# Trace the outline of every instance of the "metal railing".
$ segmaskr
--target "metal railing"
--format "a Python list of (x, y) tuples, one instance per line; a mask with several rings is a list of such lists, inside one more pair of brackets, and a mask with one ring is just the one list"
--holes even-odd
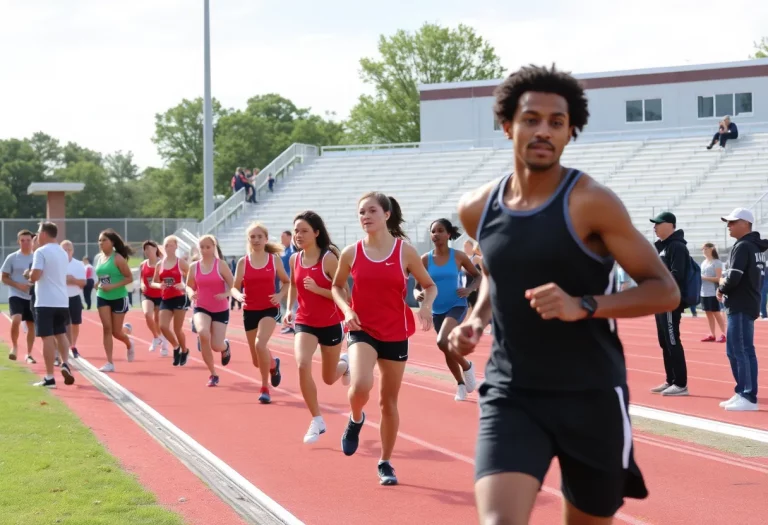
[(282, 178), (298, 163), (306, 163), (310, 162), (319, 156), (320, 152), (317, 146), (298, 143), (294, 143), (279, 155), (272, 162), (262, 169), (253, 181), (253, 185), (256, 189), (257, 196), (263, 192), (268, 190), (268, 182), (270, 173), (275, 180)]
[(225, 221), (244, 207), (246, 200), (246, 188), (241, 188), (219, 206), (207, 217), (191, 229), (199, 236), (213, 232)]

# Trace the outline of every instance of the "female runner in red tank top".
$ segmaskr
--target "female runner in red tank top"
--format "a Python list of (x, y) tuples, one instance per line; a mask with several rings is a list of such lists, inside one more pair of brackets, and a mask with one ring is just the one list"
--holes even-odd
[(231, 358), (230, 345), (225, 336), (229, 319), (229, 303), (230, 291), (233, 285), (233, 278), (230, 268), (223, 259), (215, 237), (211, 235), (203, 235), (198, 242), (200, 258), (191, 264), (187, 280), (187, 294), (190, 300), (194, 302), (194, 324), (198, 338), (198, 345), (204, 361), (210, 372), (208, 387), (218, 386), (219, 380), (214, 364), (213, 351), (221, 352), (221, 364), (226, 367)]
[(143, 296), (142, 307), (146, 324), (153, 336), (153, 340), (149, 348), (149, 352), (154, 352), (162, 345), (161, 356), (167, 356), (168, 353), (167, 342), (162, 336), (160, 329), (159, 312), (159, 308), (162, 296), (162, 291), (151, 286), (157, 264), (163, 254), (155, 241), (148, 240), (143, 243), (143, 251), (145, 259), (140, 266), (140, 288)]
[[(283, 249), (281, 245), (269, 241), (268, 231), (264, 225), (257, 222), (250, 224), (246, 232), (247, 240), (247, 255), (238, 261), (231, 296), (243, 304), (243, 322), (254, 366), (260, 369), (262, 382), (258, 401), (266, 405), (272, 401), (268, 386), (270, 378), (273, 387), (277, 387), (281, 382), (280, 359), (272, 357), (268, 348), (268, 343), (279, 319), (279, 306), (287, 291), (289, 278), (277, 254), (281, 253)], [(282, 284), (281, 289), (277, 292), (275, 282), (277, 276)]]
[(189, 306), (187, 297), (185, 284), (189, 266), (187, 262), (177, 257), (178, 242), (176, 236), (168, 236), (164, 241), (163, 246), (166, 256), (157, 263), (151, 287), (162, 290), (160, 309), (160, 330), (173, 347), (173, 366), (185, 366), (189, 351), (186, 345), (186, 340), (183, 328), (186, 312)]
[[(373, 386), (373, 368), (378, 363), (380, 374), (380, 398), (381, 414), (380, 431), (382, 450), (377, 469), (381, 485), (397, 485), (395, 472), (389, 461), (393, 451), (399, 426), (397, 401), (408, 355), (408, 338), (416, 331), (413, 313), (406, 302), (408, 273), (412, 274), (424, 291), (424, 299), (418, 313), (424, 331), (429, 330), (432, 324), (432, 307), (437, 291), (415, 248), (403, 240), (407, 238), (401, 227), (403, 221), (401, 209), (395, 199), (378, 192), (372, 192), (363, 196), (358, 203), (359, 220), (366, 235), (364, 239), (344, 249), (334, 278), (332, 291), (335, 302), (344, 311), (348, 334), (348, 349), (352, 382), (349, 392), (351, 415), (341, 441), (343, 452), (350, 457), (358, 449), (359, 437), (365, 418), (363, 410)], [(353, 279), (351, 303), (347, 301), (345, 287), (350, 273)]]
[[(332, 243), (324, 223), (319, 215), (311, 211), (307, 211), (294, 218), (294, 240), (300, 251), (290, 257), (291, 272), (287, 306), (288, 311), (282, 322), (288, 327), (295, 321), (294, 353), (298, 366), (300, 388), (306, 404), (313, 418), (304, 439), (304, 443), (315, 443), (326, 430), (326, 425), (320, 412), (316, 386), (312, 376), (312, 359), (319, 344), (321, 349), (323, 382), (332, 386), (340, 377), (344, 385), (350, 384), (349, 363), (347, 354), (340, 354), (343, 340), (342, 313), (333, 300), (331, 292), (332, 279), (337, 269), (339, 252)], [(293, 307), (298, 298), (298, 307), (294, 320)]]

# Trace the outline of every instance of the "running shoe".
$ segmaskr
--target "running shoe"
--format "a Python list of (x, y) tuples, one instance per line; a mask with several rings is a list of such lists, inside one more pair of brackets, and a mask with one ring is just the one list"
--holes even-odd
[(394, 468), (391, 465), (389, 461), (379, 461), (378, 466), (378, 473), (381, 485), (397, 485), (398, 483)]
[(14, 361), (17, 360), (17, 350), (18, 349), (14, 348), (9, 352), (9, 359)]
[(221, 362), (222, 366), (227, 366), (229, 363), (231, 359), (231, 352), (230, 345), (229, 341), (225, 339), (226, 347), (226, 348), (221, 354)]
[(36, 364), (36, 360), (30, 355), (27, 355), (26, 359), (25, 360), (27, 364)]
[(349, 362), (349, 358), (347, 353), (340, 354), (340, 361), (346, 362), (346, 370), (342, 376), (341, 381), (342, 385), (347, 386), (350, 384), (351, 380), (350, 366)]
[(260, 391), (260, 395), (258, 399), (259, 402), (263, 404), (270, 404), (271, 402), (271, 398), (269, 390), (267, 387), (262, 387)]
[(465, 384), (459, 384), (457, 387), (457, 392), (455, 396), (455, 401), (462, 401), (466, 400), (467, 396), (467, 390), (468, 390)]
[(363, 412), (362, 417), (362, 421), (358, 423), (354, 422), (351, 415), (349, 417), (348, 424), (343, 435), (342, 434), (341, 443), (342, 449), (345, 455), (352, 456), (357, 450), (359, 443), (359, 435), (365, 421), (365, 413)]
[(59, 367), (61, 365), (61, 361), (59, 356), (58, 353), (57, 353), (54, 360), (54, 365), (55, 367)]
[(173, 366), (179, 366), (181, 357), (181, 347), (178, 347), (173, 349)]
[(54, 378), (42, 378), (44, 379), (40, 381), (33, 384), (33, 386), (43, 387), (52, 389), (56, 387), (56, 383)]
[(80, 358), (80, 356), (79, 352), (76, 347), (72, 347), (71, 350), (72, 357), (76, 359)]
[(313, 418), (310, 425), (308, 430), (303, 439), (305, 444), (310, 444), (314, 443), (318, 441), (320, 435), (326, 433), (326, 426), (321, 416), (318, 418)]
[(187, 349), (186, 348), (186, 352), (182, 352), (180, 355), (179, 360), (179, 366), (184, 366), (186, 365), (189, 354), (189, 350)]
[(271, 385), (276, 388), (280, 385), (281, 381), (280, 362), (280, 358), (275, 357), (275, 367), (270, 370), (271, 378)]
[(127, 349), (127, 361), (129, 362), (133, 362), (135, 358), (135, 347), (133, 339), (129, 336), (129, 346)]
[(75, 379), (71, 372), (70, 366), (66, 363), (62, 363), (61, 368), (61, 373), (64, 378), (65, 385), (71, 385), (75, 383)]
[(102, 372), (106, 372), (104, 373), (110, 372), (114, 372), (115, 370), (114, 364), (108, 362), (99, 369)]
[(161, 338), (158, 337), (154, 338), (149, 348), (149, 352), (154, 352), (161, 346), (163, 342)]
[(476, 383), (475, 368), (473, 362), (470, 362), (470, 366), (468, 370), (463, 371), (463, 376), (464, 382), (466, 386), (466, 392), (469, 393), (473, 392), (476, 388)]
[(213, 387), (218, 385), (219, 381), (219, 376), (215, 375), (211, 375), (208, 380), (207, 385), (209, 387)]

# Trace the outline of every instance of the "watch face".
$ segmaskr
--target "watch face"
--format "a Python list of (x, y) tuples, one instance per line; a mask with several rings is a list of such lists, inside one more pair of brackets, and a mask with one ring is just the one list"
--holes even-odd
[(596, 301), (591, 297), (586, 297), (582, 298), (582, 304), (583, 308), (589, 312), (591, 314), (595, 312), (596, 308)]

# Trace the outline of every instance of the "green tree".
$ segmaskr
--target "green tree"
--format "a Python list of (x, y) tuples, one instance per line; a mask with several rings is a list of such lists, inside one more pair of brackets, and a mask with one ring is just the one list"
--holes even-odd
[(362, 80), (375, 88), (375, 96), (362, 95), (346, 123), (348, 131), (347, 142), (366, 143), (384, 142), (388, 143), (407, 142), (416, 142), (420, 140), (418, 84), (495, 79), (500, 78), (504, 72), (494, 48), (467, 25), (460, 25), (454, 29), (426, 23), (414, 34), (400, 29), (391, 37), (380, 36), (378, 47), (380, 59), (363, 58), (360, 62)]
[(107, 176), (104, 168), (100, 165), (88, 160), (76, 161), (64, 168), (57, 170), (55, 176), (59, 182), (79, 182), (85, 184), (83, 191), (68, 195), (66, 201), (66, 209), (67, 217), (74, 218), (95, 218), (102, 217), (109, 218), (125, 216), (121, 215), (116, 205), (123, 199), (116, 199), (116, 193)]
[(52, 137), (42, 132), (35, 132), (31, 138), (26, 140), (30, 145), (37, 155), (39, 160), (45, 167), (45, 176), (51, 176), (55, 170), (63, 166), (63, 155), (59, 140)]
[(37, 196), (27, 194), (28, 186), (34, 182), (43, 181), (45, 168), (30, 143), (23, 140), (11, 139), (0, 141), (0, 216), (11, 218), (40, 218), (44, 216), (45, 210), (45, 200)]
[(768, 58), (768, 37), (762, 37), (760, 42), (755, 42), (754, 45), (755, 51), (754, 55), (751, 55), (750, 58), (755, 59)]
[(124, 184), (137, 180), (140, 171), (133, 161), (133, 152), (124, 153), (120, 151), (105, 156), (104, 165), (107, 177), (112, 181), (118, 184)]

